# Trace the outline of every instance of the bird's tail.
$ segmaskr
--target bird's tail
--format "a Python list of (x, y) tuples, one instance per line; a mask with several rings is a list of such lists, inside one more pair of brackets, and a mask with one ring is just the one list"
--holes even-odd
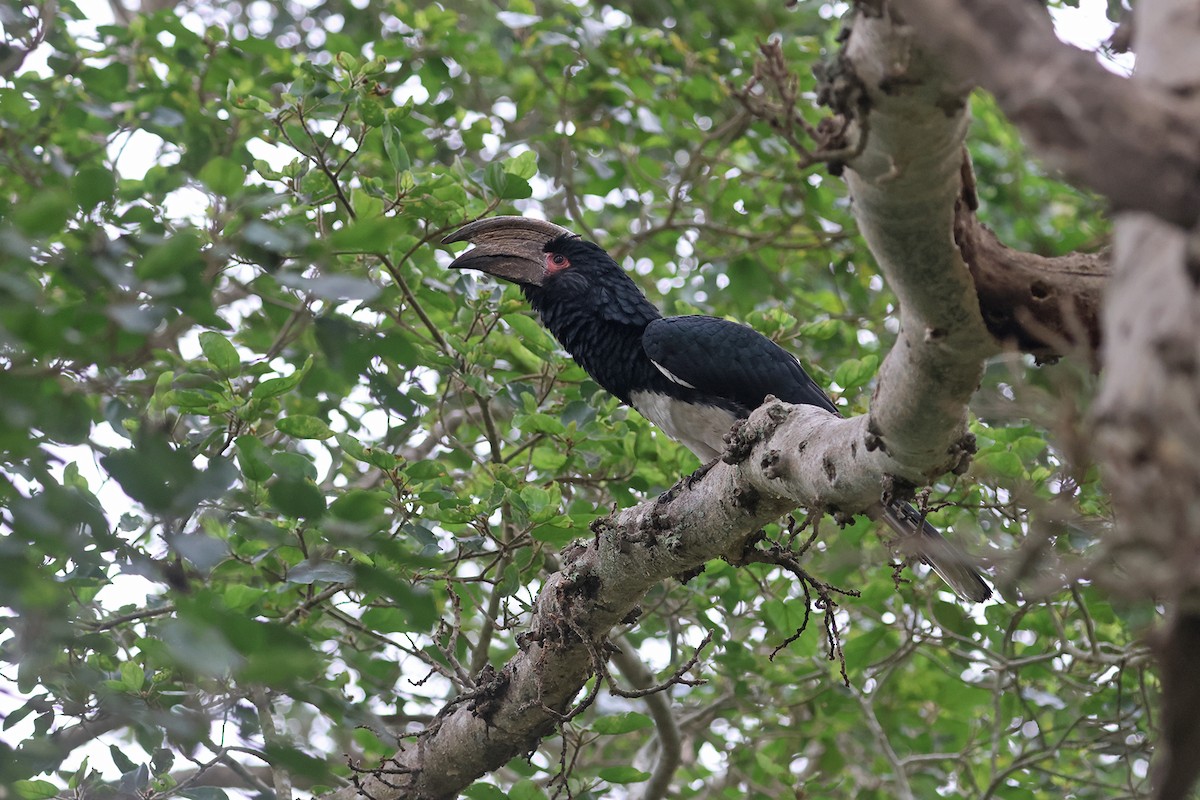
[(919, 557), (921, 561), (931, 567), (962, 599), (978, 603), (991, 597), (992, 589), (984, 580), (966, 553), (946, 539), (940, 532), (925, 520), (921, 514), (908, 503), (893, 502), (883, 506), (881, 517), (902, 539), (896, 545), (902, 552)]

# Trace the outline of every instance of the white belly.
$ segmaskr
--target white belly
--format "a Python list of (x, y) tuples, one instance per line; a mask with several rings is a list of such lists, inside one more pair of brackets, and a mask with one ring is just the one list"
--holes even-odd
[(658, 393), (636, 392), (630, 395), (633, 407), (662, 430), (669, 437), (685, 446), (705, 463), (722, 455), (724, 448), (724, 437), (737, 418), (732, 412), (713, 406), (687, 404)]

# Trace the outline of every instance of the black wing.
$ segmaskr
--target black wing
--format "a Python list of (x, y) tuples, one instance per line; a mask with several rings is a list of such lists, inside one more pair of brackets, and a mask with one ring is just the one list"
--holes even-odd
[(675, 382), (745, 408), (747, 413), (760, 405), (768, 394), (788, 403), (813, 405), (838, 414), (836, 407), (804, 370), (796, 358), (778, 345), (748, 326), (714, 317), (696, 315), (663, 318), (653, 321), (646, 327), (642, 342), (645, 352), (660, 370)]

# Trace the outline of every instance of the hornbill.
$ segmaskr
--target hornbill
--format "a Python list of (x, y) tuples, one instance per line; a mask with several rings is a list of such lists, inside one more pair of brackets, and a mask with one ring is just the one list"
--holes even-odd
[[(545, 326), (573, 358), (600, 385), (707, 462), (722, 456), (725, 435), (736, 420), (747, 417), (769, 394), (787, 403), (813, 405), (837, 415), (837, 408), (789, 352), (746, 325), (705, 315), (664, 317), (605, 250), (562, 227), (547, 221), (500, 215), (472, 222), (446, 237), (442, 243), (468, 241), (475, 246), (452, 261), (450, 268), (478, 270), (518, 284)], [(951, 544), (909, 504), (893, 500), (874, 511), (905, 540), (905, 546), (921, 558), (963, 599), (982, 603), (992, 592), (961, 550)]]

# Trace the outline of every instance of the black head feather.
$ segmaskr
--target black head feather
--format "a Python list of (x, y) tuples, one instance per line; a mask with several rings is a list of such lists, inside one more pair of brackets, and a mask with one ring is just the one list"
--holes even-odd
[[(606, 389), (628, 403), (630, 388), (640, 382), (657, 381), (654, 368), (642, 351), (641, 337), (648, 323), (661, 317), (661, 313), (645, 296), (637, 285), (606, 251), (594, 243), (572, 236), (563, 235), (551, 240), (545, 246), (548, 270), (541, 286), (522, 285), (522, 290), (545, 325), (578, 363)], [(566, 264), (557, 267), (552, 261), (552, 256), (562, 256)]]

